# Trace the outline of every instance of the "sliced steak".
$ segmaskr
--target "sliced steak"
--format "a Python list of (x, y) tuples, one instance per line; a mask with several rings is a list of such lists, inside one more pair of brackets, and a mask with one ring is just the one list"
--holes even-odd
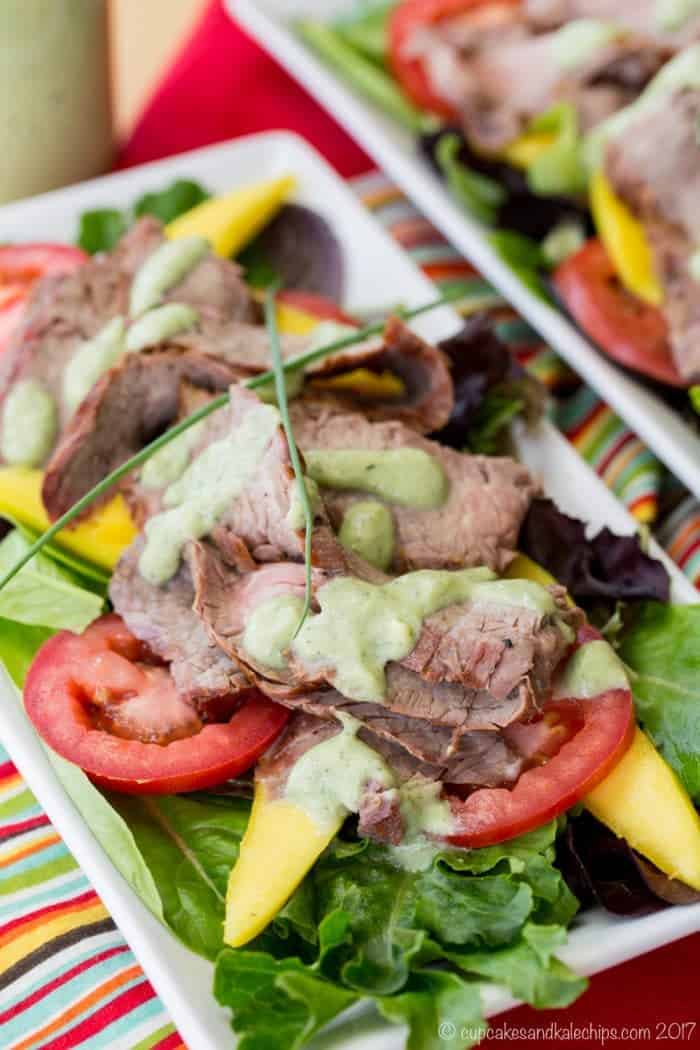
[(406, 44), (406, 56), (420, 58), (438, 95), (448, 100), (460, 115), (467, 139), (474, 147), (488, 153), (502, 150), (523, 132), (530, 121), (558, 102), (569, 102), (575, 107), (583, 132), (631, 102), (672, 53), (670, 47), (621, 28), (619, 33), (604, 41), (576, 63), (559, 36), (561, 26), (542, 32), (531, 25), (525, 12), (512, 5), (488, 5), (494, 9), (488, 14), (468, 12), (453, 19), (444, 19), (427, 28), (421, 26)]
[(700, 90), (685, 88), (661, 97), (656, 106), (641, 115), (610, 143), (606, 151), (605, 170), (616, 191), (643, 224), (652, 247), (657, 272), (665, 293), (662, 308), (668, 322), (673, 355), (681, 375), (689, 382), (700, 380), (700, 284), (690, 270), (690, 261), (700, 243), (700, 173), (698, 137), (698, 124), (700, 120)]
[[(384, 450), (410, 447), (424, 450), (441, 464), (449, 483), (449, 493), (443, 507), (425, 510), (392, 504), (396, 538), (392, 569), (398, 573), (421, 568), (461, 568), (467, 566), (485, 565), (497, 571), (503, 570), (513, 558), (519, 529), (530, 502), (539, 489), (526, 468), (511, 459), (468, 455), (430, 441), (396, 421), (372, 423), (359, 413), (338, 413), (335, 407), (323, 402), (305, 401), (291, 405), (291, 418), (296, 439), (302, 450)], [(333, 526), (339, 530), (346, 510), (354, 501), (367, 498), (366, 494), (323, 489), (323, 497)]]
[(225, 390), (238, 377), (228, 364), (193, 352), (185, 353), (169, 350), (150, 354), (130, 354), (100, 379), (70, 421), (47, 466), (42, 493), (45, 508), (52, 519), (58, 518), (104, 477), (173, 424), (181, 413), (183, 388), (186, 383), (208, 397)]
[[(18, 330), (0, 363), (0, 419), (4, 399), (15, 382), (30, 379), (40, 382), (53, 397), (58, 409), (59, 434), (68, 422), (71, 412), (64, 400), (62, 384), (65, 368), (81, 342), (92, 338), (115, 316), (128, 314), (131, 283), (138, 268), (163, 241), (162, 227), (157, 220), (147, 217), (138, 221), (123, 238), (112, 253), (95, 256), (73, 273), (43, 278), (35, 287)], [(165, 300), (184, 302), (200, 311), (202, 328), (209, 332), (235, 321), (253, 320), (255, 315), (248, 291), (240, 278), (240, 267), (229, 261), (207, 254), (181, 283), (167, 292)]]
[(660, 0), (523, 0), (524, 15), (532, 26), (539, 30), (558, 27), (576, 19), (591, 18), (612, 21), (638, 35), (675, 50), (685, 47), (700, 39), (700, 13), (689, 13), (684, 19), (681, 12), (675, 20), (668, 4), (669, 15), (664, 19)]
[(138, 563), (143, 547), (143, 538), (139, 537), (121, 559), (111, 579), (109, 592), (112, 603), (134, 635), (143, 641), (159, 656), (170, 664), (170, 670), (179, 693), (196, 704), (200, 712), (205, 712), (218, 701), (241, 694), (250, 689), (250, 683), (243, 670), (210, 641), (203, 624), (193, 610), (194, 589), (189, 566), (184, 562), (176, 576), (163, 587), (155, 587), (144, 579), (139, 572)]

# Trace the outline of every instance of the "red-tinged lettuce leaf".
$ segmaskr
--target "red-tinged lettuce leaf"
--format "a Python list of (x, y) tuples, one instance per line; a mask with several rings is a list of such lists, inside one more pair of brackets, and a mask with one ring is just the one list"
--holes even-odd
[(584, 523), (561, 512), (551, 500), (542, 499), (533, 501), (520, 533), (519, 549), (550, 572), (579, 603), (601, 600), (624, 601), (652, 599), (668, 603), (670, 590), (669, 574), (661, 563), (644, 552), (637, 536), (617, 536), (606, 527), (593, 537), (587, 538)]
[(264, 286), (275, 280), (280, 281), (285, 289), (296, 289), (315, 293), (336, 302), (342, 302), (344, 287), (344, 260), (341, 246), (327, 221), (317, 212), (298, 204), (288, 204), (283, 207), (272, 221), (240, 256), (238, 260), (245, 268), (247, 278), (251, 283)]
[(442, 430), (432, 435), (437, 440), (452, 447), (487, 454), (496, 454), (511, 421), (522, 413), (532, 418), (537, 415), (543, 402), (542, 389), (536, 381), (528, 377), (497, 333), (495, 318), (486, 311), (471, 316), (455, 336), (441, 342), (438, 347), (448, 356), (455, 393), (455, 403), (449, 422)]
[(650, 913), (672, 904), (688, 904), (700, 900), (700, 894), (678, 880), (670, 878), (631, 849), (624, 839), (620, 838), (586, 811), (574, 818), (570, 818), (563, 834), (557, 842), (557, 862), (569, 887), (585, 907), (598, 905), (617, 915), (641, 915)]

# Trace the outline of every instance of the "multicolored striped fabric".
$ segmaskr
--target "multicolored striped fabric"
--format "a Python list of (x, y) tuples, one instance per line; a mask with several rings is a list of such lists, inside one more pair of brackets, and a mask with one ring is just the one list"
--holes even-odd
[[(175, 1050), (185, 1048), (165, 1009), (106, 910), (0, 746), (0, 1050), (68, 1050), (80, 1047), (98, 1050)], [(361, 199), (432, 280), (442, 287), (457, 280), (465, 284), (459, 308), (466, 314), (483, 308), (495, 311), (501, 336), (512, 345), (521, 363), (552, 392), (552, 416), (579, 451), (641, 523), (654, 523), (660, 540), (689, 577), (700, 585), (700, 507), (619, 418), (557, 357), (474, 270), (382, 175), (371, 175), (353, 184)]]
[(61, 1050), (81, 1046), (96, 1050), (183, 1050), (184, 1046), (164, 1008), (110, 916), (2, 748), (0, 746), (0, 1045), (3, 1050)]
[(520, 363), (549, 389), (552, 395), (551, 415), (556, 424), (640, 524), (653, 525), (661, 542), (690, 579), (700, 587), (700, 503), (691, 496), (609, 406), (569, 368), (479, 275), (416, 210), (399, 189), (382, 174), (377, 172), (353, 181), (355, 191), (366, 206), (431, 279), (443, 288), (457, 281), (464, 284), (465, 293), (457, 308), (465, 314), (481, 309), (495, 311), (501, 337), (512, 345)]

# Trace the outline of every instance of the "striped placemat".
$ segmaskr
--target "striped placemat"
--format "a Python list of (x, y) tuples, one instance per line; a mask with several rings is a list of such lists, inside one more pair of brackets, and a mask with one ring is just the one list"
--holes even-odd
[[(184, 1046), (166, 1011), (110, 916), (9, 759), (0, 746), (0, 1050), (108, 1050), (176, 1050)], [(464, 312), (480, 307), (497, 309), (501, 335), (516, 347), (520, 361), (552, 391), (552, 416), (580, 452), (641, 523), (652, 524), (661, 542), (693, 581), (700, 582), (700, 507), (626, 426), (508, 307), (502, 299), (382, 175), (373, 175), (354, 182), (359, 197), (438, 286), (456, 280), (465, 281)]]

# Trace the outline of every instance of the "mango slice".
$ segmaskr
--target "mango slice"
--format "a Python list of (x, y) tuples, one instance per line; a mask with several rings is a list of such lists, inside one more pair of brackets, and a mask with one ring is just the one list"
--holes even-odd
[(501, 153), (502, 159), (513, 166), (526, 171), (538, 158), (546, 150), (551, 146), (555, 139), (555, 133), (551, 131), (541, 130), (537, 131), (526, 131), (507, 146)]
[(259, 934), (270, 922), (284, 905), (339, 829), (340, 825), (323, 830), (319, 829), (304, 811), (284, 799), (269, 799), (267, 785), (261, 781), (256, 781), (254, 800), (248, 825), (242, 840), (238, 859), (230, 875), (227, 892), (224, 942), (234, 947), (240, 947)]
[(627, 290), (649, 304), (657, 306), (663, 302), (663, 291), (655, 272), (653, 256), (644, 228), (621, 199), (616, 194), (602, 170), (598, 170), (593, 176), (590, 183), (590, 205), (597, 231), (614, 265), (621, 282)]
[[(122, 496), (118, 495), (108, 503), (97, 509), (86, 519), (73, 528), (65, 530), (58, 534), (54, 542), (75, 554), (104, 569), (112, 570), (125, 549), (135, 538), (137, 531)], [(4, 467), (0, 469), (0, 515), (5, 514), (36, 532), (42, 532), (51, 525), (41, 499), (43, 472), (26, 468)]]
[(296, 180), (291, 175), (237, 189), (227, 194), (209, 199), (175, 219), (164, 228), (167, 237), (203, 236), (209, 240), (215, 253), (226, 258), (236, 254), (268, 224), (295, 188)]
[(277, 305), (276, 316), (279, 331), (286, 334), (306, 335), (313, 331), (320, 323), (319, 318), (302, 310), (295, 306), (278, 301)]
[(662, 757), (646, 734), (638, 727), (633, 742), (618, 764), (606, 778), (584, 801), (590, 812), (668, 876), (679, 879), (700, 892), (700, 818), (678, 777)]

